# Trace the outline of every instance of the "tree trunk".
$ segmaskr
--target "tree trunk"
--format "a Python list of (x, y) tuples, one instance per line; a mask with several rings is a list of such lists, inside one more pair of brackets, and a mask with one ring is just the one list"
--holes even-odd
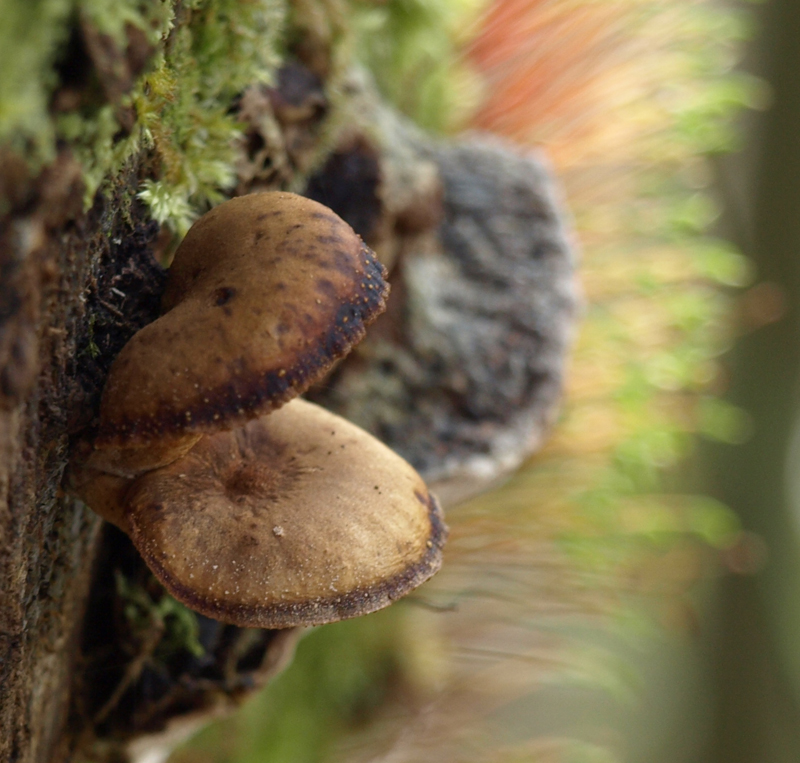
[[(159, 269), (149, 262), (143, 230), (154, 227), (135, 209), (123, 215), (120, 194), (135, 195), (138, 177), (129, 171), (110, 199), (99, 195), (90, 212), (83, 213), (80, 166), (65, 153), (36, 178), (28, 179), (24, 166), (8, 156), (0, 167), (0, 177), (9, 206), (2, 221), (0, 302), (0, 531), (2, 535), (0, 618), (0, 761), (48, 761), (67, 757), (64, 732), (82, 625), (102, 522), (82, 504), (64, 493), (61, 484), (69, 453), (69, 439), (92, 415), (109, 360), (134, 330), (154, 317), (153, 286), (140, 291), (132, 310), (121, 311), (108, 302), (104, 313), (115, 320), (104, 324), (102, 312), (96, 312), (102, 284), (140, 279), (145, 284)], [(137, 257), (147, 272), (136, 272)]]

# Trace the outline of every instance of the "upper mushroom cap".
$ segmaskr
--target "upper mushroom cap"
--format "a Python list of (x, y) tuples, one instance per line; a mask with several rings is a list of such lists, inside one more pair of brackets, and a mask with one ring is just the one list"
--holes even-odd
[(364, 336), (366, 326), (384, 309), (388, 291), (383, 266), (346, 223), (321, 204), (291, 193), (259, 193), (232, 199), (214, 208), (195, 223), (176, 252), (162, 304), (163, 316), (134, 335), (113, 363), (102, 397), (97, 447), (138, 446), (159, 438), (176, 438), (190, 432), (211, 432), (233, 427), (272, 410), (301, 393)]
[(410, 591), (439, 569), (446, 530), (438, 504), (414, 469), (375, 438), (341, 418), (303, 400), (297, 400), (278, 411), (232, 431), (205, 436), (185, 457), (136, 479), (124, 496), (126, 528), (143, 558), (172, 595), (202, 614), (239, 625), (276, 628), (324, 623), (377, 610)]

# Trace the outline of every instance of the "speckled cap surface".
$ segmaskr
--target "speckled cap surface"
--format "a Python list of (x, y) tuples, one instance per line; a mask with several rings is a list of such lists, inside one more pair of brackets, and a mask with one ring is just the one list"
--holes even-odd
[(297, 399), (277, 411), (234, 431), (205, 436), (187, 455), (169, 465), (138, 478), (125, 496), (128, 531), (144, 560), (173, 596), (201, 614), (238, 625), (274, 628), (319, 624), (376, 611), (409, 592), (438, 570), (447, 532), (440, 508), (414, 469), (379, 441), (343, 419), (305, 401)]
[(176, 251), (162, 304), (163, 316), (137, 333), (128, 343), (112, 365), (101, 402), (100, 425), (96, 443), (100, 447), (138, 445), (160, 438), (232, 428), (274, 409), (304, 391), (364, 336), (366, 326), (384, 309), (388, 288), (383, 267), (348, 225), (326, 207), (296, 194), (275, 192), (238, 197), (217, 206), (197, 221)]

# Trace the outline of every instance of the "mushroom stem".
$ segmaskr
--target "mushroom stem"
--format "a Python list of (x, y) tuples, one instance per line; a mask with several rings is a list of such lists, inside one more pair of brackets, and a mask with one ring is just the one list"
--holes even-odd
[(198, 432), (158, 440), (143, 445), (98, 447), (95, 442), (87, 448), (83, 445), (84, 455), (77, 458), (88, 467), (109, 474), (129, 478), (133, 478), (143, 473), (169, 464), (186, 454), (202, 437)]

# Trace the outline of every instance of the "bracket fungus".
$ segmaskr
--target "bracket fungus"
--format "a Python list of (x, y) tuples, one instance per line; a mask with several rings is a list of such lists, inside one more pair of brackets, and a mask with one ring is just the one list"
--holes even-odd
[(404, 595), (437, 571), (447, 530), (438, 504), (414, 469), (368, 433), (319, 407), (295, 398), (322, 376), (364, 336), (366, 326), (384, 309), (388, 288), (383, 267), (350, 227), (323, 205), (290, 193), (261, 193), (227, 200), (197, 221), (179, 247), (169, 273), (161, 317), (134, 335), (113, 363), (102, 397), (96, 430), (76, 445), (70, 467), (69, 487), (95, 511), (127, 532), (152, 571), (176, 598), (201, 613), (236, 625), (277, 628), (324, 623), (373, 611)]

